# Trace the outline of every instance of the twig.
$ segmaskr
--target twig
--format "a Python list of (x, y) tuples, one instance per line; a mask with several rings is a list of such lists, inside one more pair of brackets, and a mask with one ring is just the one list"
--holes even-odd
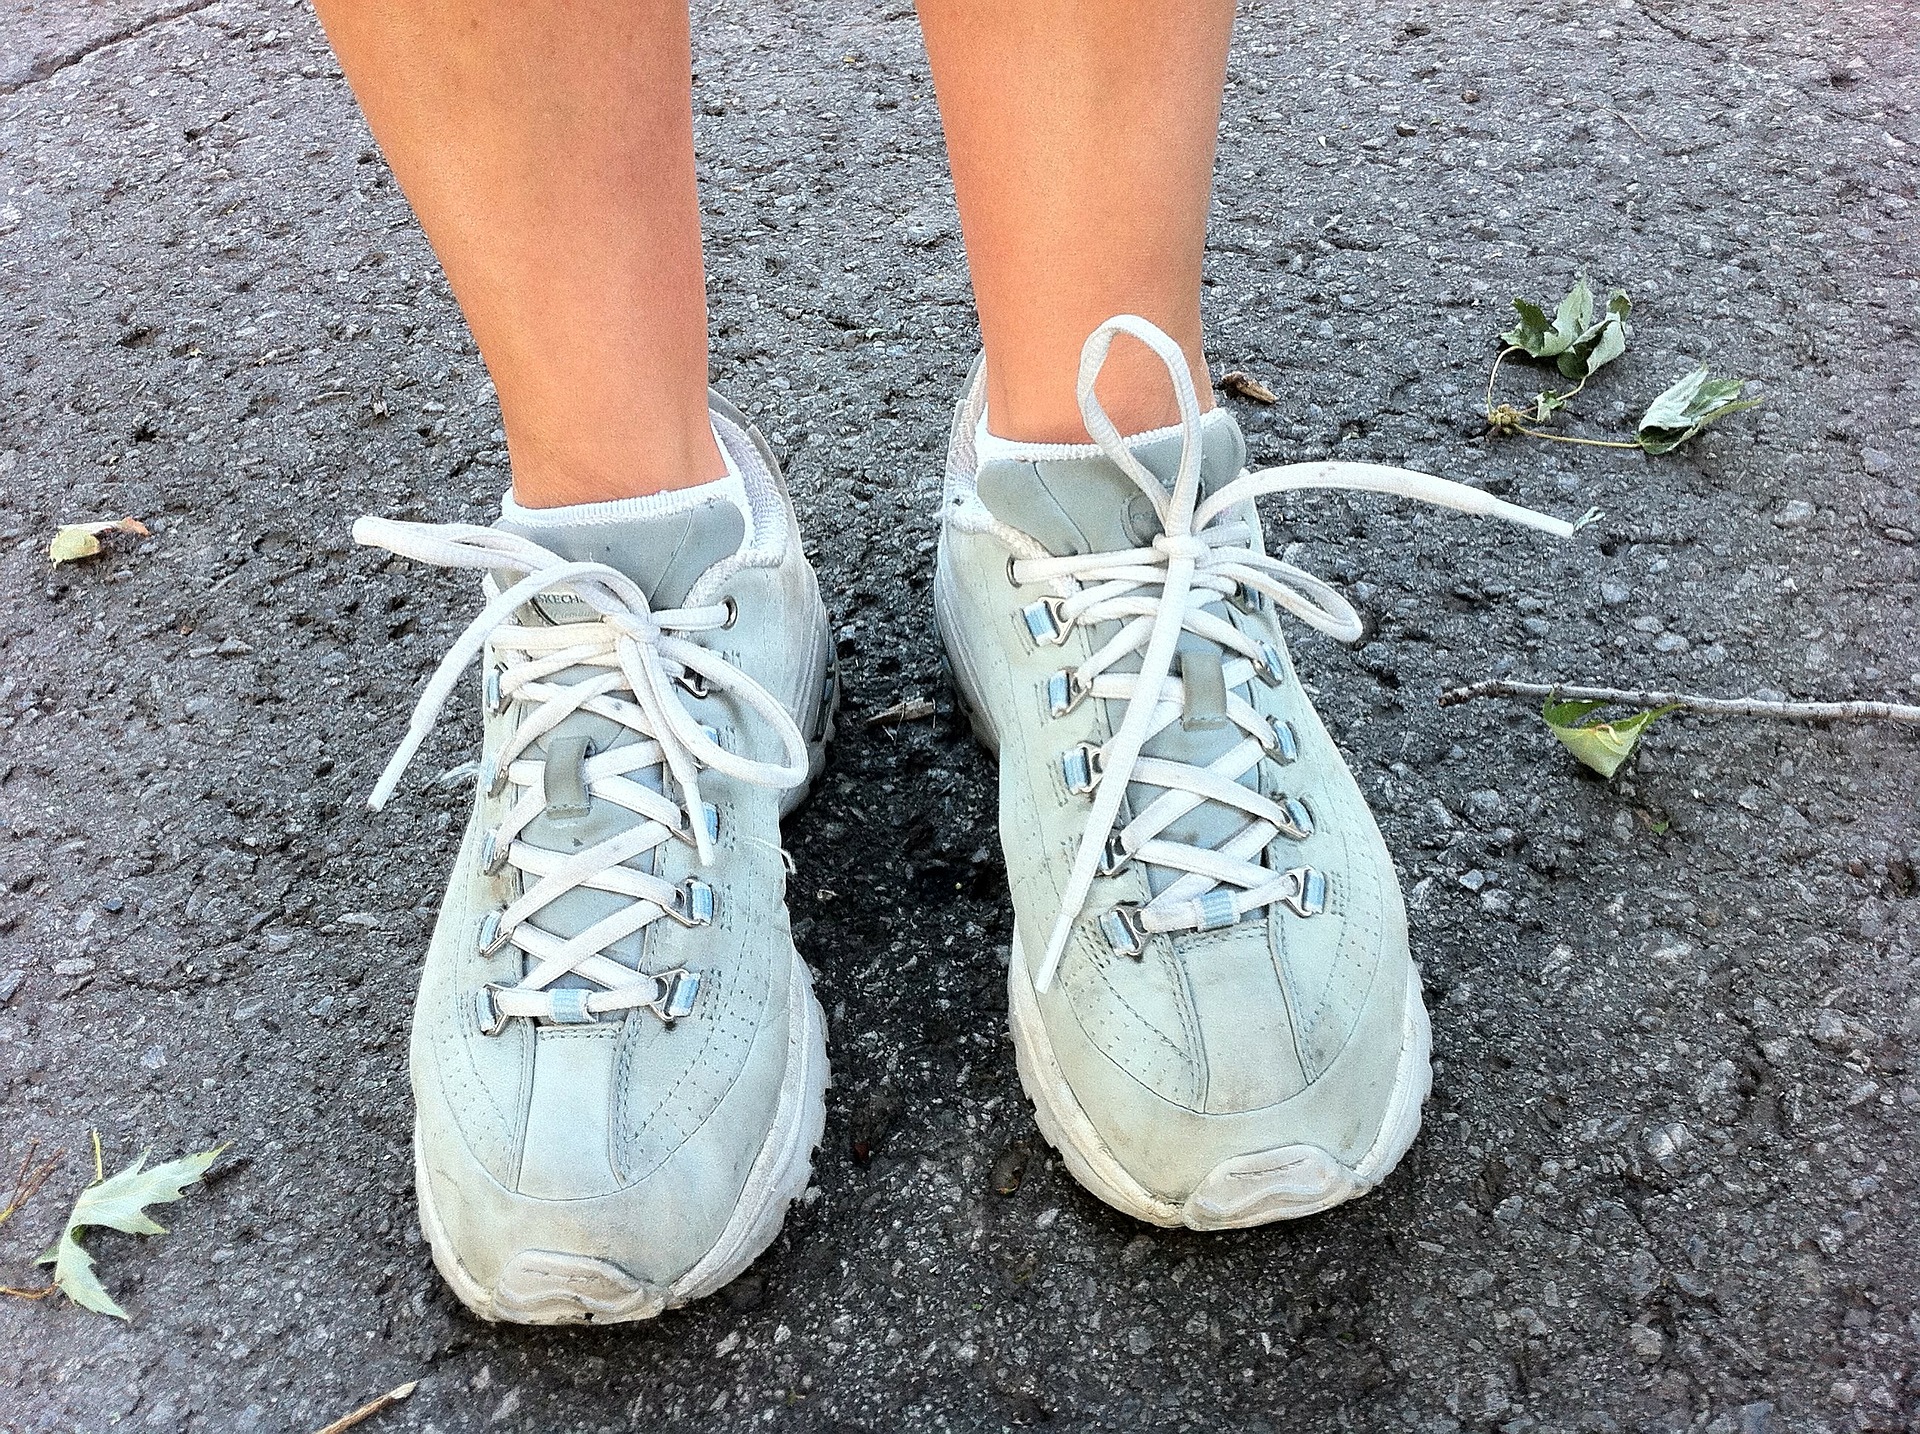
[(317, 1434), (340, 1434), (373, 1416), (409, 1398), (418, 1386), (418, 1380), (405, 1383), (363, 1405), (319, 1430)]
[(1658, 690), (1529, 683), (1490, 679), (1450, 689), (1438, 697), (1439, 706), (1450, 706), (1485, 697), (1509, 697), (1613, 703), (1640, 708), (1670, 707), (1702, 713), (1813, 721), (1836, 720), (1884, 720), (1920, 724), (1920, 706), (1876, 701), (1808, 702), (1766, 700), (1755, 698), (1719, 698)]
[(34, 1158), (39, 1148), (38, 1138), (29, 1142), (13, 1192), (4, 1208), (0, 1208), (0, 1223), (4, 1223), (15, 1214), (29, 1201), (66, 1155), (65, 1147), (57, 1150), (39, 1168), (34, 1169)]
[(1647, 136), (1632, 119), (1618, 109), (1609, 109), (1608, 112), (1623, 123), (1644, 142), (1652, 143)]
[[(34, 1162), (39, 1146), (38, 1139), (30, 1139), (13, 1192), (4, 1208), (0, 1208), (0, 1224), (4, 1223), (23, 1208), (65, 1157), (66, 1149), (62, 1147), (36, 1168)], [(0, 1295), (36, 1301), (50, 1295), (57, 1287), (57, 1282), (49, 1282), (46, 1286), (29, 1288), (0, 1286)]]

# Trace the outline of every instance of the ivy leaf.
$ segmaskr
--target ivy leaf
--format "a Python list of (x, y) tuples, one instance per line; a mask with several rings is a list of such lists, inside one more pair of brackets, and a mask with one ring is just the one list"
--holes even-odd
[(1738, 378), (1712, 379), (1705, 364), (1689, 373), (1653, 400), (1639, 422), (1635, 438), (1646, 452), (1653, 455), (1669, 453), (1691, 439), (1708, 424), (1728, 414), (1760, 406), (1761, 399), (1738, 397), (1748, 380)]
[(127, 1319), (128, 1315), (99, 1282), (91, 1256), (78, 1244), (77, 1235), (84, 1227), (105, 1227), (140, 1235), (166, 1234), (166, 1229), (144, 1212), (147, 1205), (179, 1201), (187, 1186), (198, 1182), (226, 1147), (222, 1146), (145, 1169), (146, 1152), (123, 1170), (82, 1190), (58, 1242), (37, 1263), (54, 1265), (54, 1284), (77, 1304), (94, 1311)]
[(1631, 331), (1626, 322), (1632, 305), (1624, 290), (1612, 293), (1603, 312), (1596, 319), (1592, 292), (1583, 276), (1560, 302), (1551, 321), (1541, 306), (1519, 298), (1512, 301), (1521, 322), (1500, 336), (1502, 342), (1540, 360), (1553, 359), (1563, 376), (1580, 381), (1622, 354)]
[(1648, 727), (1659, 718), (1676, 709), (1672, 706), (1636, 713), (1629, 717), (1612, 722), (1595, 722), (1587, 720), (1594, 711), (1606, 704), (1596, 701), (1548, 701), (1542, 708), (1542, 717), (1554, 735), (1585, 765), (1610, 779), (1631, 753)]

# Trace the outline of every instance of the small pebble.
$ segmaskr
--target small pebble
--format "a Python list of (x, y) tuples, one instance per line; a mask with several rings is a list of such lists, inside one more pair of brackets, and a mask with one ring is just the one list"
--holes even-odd
[(1784, 504), (1773, 517), (1774, 525), (1783, 528), (1799, 528), (1809, 525), (1816, 515), (1816, 509), (1812, 503), (1802, 499), (1794, 499)]
[(1630, 600), (1631, 592), (1626, 584), (1614, 579), (1604, 579), (1600, 585), (1600, 592), (1603, 603), (1611, 608), (1623, 605)]
[(15, 969), (0, 973), (0, 1009), (4, 1009), (19, 990), (24, 982), (25, 974), (23, 970)]
[(93, 972), (96, 968), (96, 964), (93, 960), (84, 958), (74, 958), (54, 963), (53, 970), (56, 975), (68, 977), (84, 975)]

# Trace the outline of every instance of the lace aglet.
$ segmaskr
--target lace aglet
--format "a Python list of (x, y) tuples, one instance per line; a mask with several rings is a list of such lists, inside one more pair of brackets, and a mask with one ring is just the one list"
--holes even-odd
[(1036, 993), (1044, 993), (1049, 989), (1063, 957), (1065, 946), (1070, 935), (1075, 917), (1074, 913), (1063, 912), (1056, 925), (1038, 969), (1034, 974), (1033, 982)]
[(375, 811), (381, 811), (393, 795), (406, 768), (424, 740), (426, 733), (422, 728), (415, 727), (410, 729), (386, 766), (368, 798), (368, 806)]

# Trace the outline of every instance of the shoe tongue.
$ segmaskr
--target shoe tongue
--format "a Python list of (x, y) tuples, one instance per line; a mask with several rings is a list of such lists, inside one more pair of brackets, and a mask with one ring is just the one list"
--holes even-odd
[[(982, 464), (978, 474), (978, 495), (996, 518), (1029, 534), (1057, 556), (1124, 550), (1149, 544), (1163, 529), (1151, 501), (1115, 462), (1100, 455), (1060, 459), (1000, 460)], [(1201, 491), (1206, 496), (1237, 477), (1245, 467), (1245, 442), (1231, 413), (1216, 409), (1203, 420)], [(1245, 734), (1238, 728), (1190, 728), (1177, 721), (1145, 744), (1144, 755), (1205, 767), (1240, 742)], [(1219, 847), (1245, 823), (1235, 809), (1204, 801), (1165, 830), (1165, 839), (1207, 848)], [(1129, 443), (1130, 451), (1170, 490), (1181, 458), (1181, 435), (1174, 433)], [(1220, 646), (1183, 632), (1178, 648), (1182, 660), (1220, 660)], [(1159, 789), (1138, 783), (1129, 786), (1129, 805), (1135, 813), (1159, 795)], [(1175, 878), (1173, 872), (1149, 867), (1150, 888), (1157, 894)], [(1139, 670), (1136, 654), (1117, 663), (1114, 670)], [(1103, 642), (1114, 628), (1107, 622), (1094, 640)]]
[[(609, 521), (546, 526), (500, 518), (494, 526), (527, 538), (570, 561), (607, 563), (636, 582), (646, 594), (652, 609), (680, 607), (693, 585), (715, 564), (740, 551), (747, 527), (740, 507), (728, 495), (717, 495), (681, 511)], [(548, 593), (534, 603), (550, 622), (586, 621), (596, 615), (575, 597)]]
[[(980, 465), (976, 491), (994, 517), (1032, 536), (1056, 556), (1123, 550), (1146, 545), (1163, 530), (1151, 500), (1113, 460), (1097, 453), (1089, 456), (993, 460)], [(1246, 447), (1237, 424), (1229, 412), (1217, 408), (1202, 420), (1201, 490), (1204, 496), (1235, 479), (1245, 465)], [(1128, 443), (1129, 451), (1170, 490), (1179, 466), (1183, 439), (1179, 432), (1164, 432)]]

